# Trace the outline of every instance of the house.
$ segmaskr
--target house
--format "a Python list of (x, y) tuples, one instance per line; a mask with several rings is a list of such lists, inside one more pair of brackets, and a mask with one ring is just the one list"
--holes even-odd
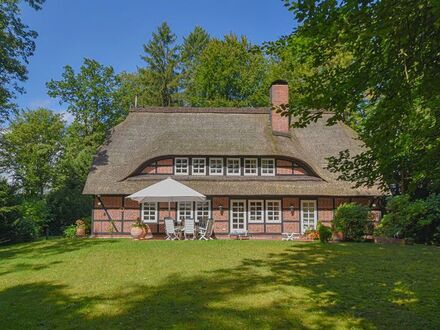
[[(290, 128), (290, 119), (268, 108), (152, 108), (133, 108), (126, 119), (114, 128), (104, 145), (97, 152), (84, 189), (84, 194), (94, 195), (92, 235), (98, 237), (123, 237), (129, 235), (131, 224), (139, 218), (148, 224), (154, 234), (164, 233), (163, 218), (168, 215), (168, 203), (145, 203), (141, 205), (124, 197), (169, 177), (173, 178), (207, 196), (207, 202), (182, 202), (171, 204), (171, 217), (212, 217), (215, 221), (214, 233), (218, 237), (227, 237), (232, 233), (247, 231), (254, 237), (277, 238), (283, 232), (304, 232), (308, 229), (317, 227), (317, 220), (330, 225), (336, 207), (342, 203), (351, 201), (374, 206), (374, 199), (381, 194), (377, 188), (353, 188), (351, 183), (336, 180), (338, 175), (326, 170), (328, 156), (337, 155), (339, 151), (349, 149), (355, 153), (363, 149), (353, 130), (340, 122), (333, 126), (325, 126), (330, 113), (324, 113), (323, 118), (305, 128)], [(288, 103), (288, 87), (285, 82), (277, 81), (270, 88), (271, 101), (274, 106)], [(380, 212), (375, 209), (374, 214), (378, 219)]]

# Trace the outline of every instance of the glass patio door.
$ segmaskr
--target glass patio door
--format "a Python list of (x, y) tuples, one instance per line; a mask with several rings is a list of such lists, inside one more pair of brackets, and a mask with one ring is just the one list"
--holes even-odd
[(231, 228), (230, 232), (242, 232), (246, 231), (246, 201), (244, 200), (231, 200), (230, 215), (230, 222)]
[(301, 232), (302, 234), (309, 229), (316, 229), (317, 219), (317, 215), (316, 200), (302, 200), (301, 203)]

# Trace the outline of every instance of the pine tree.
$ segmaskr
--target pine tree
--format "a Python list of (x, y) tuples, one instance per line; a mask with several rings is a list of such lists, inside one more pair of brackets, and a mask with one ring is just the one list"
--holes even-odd
[(151, 75), (151, 81), (153, 89), (157, 95), (158, 104), (162, 106), (169, 106), (174, 103), (175, 95), (177, 91), (178, 81), (177, 64), (178, 66), (178, 48), (175, 44), (176, 40), (176, 35), (171, 30), (167, 23), (165, 21), (152, 35), (152, 39), (146, 44), (144, 44), (144, 51), (146, 55), (140, 57), (147, 63), (147, 68), (143, 69)]

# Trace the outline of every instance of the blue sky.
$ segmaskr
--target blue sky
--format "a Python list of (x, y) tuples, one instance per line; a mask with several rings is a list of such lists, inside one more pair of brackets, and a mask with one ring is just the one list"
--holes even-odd
[(30, 60), (28, 81), (23, 84), (27, 94), (18, 96), (17, 103), (22, 107), (31, 109), (42, 106), (59, 111), (65, 109), (65, 105), (59, 105), (57, 101), (48, 97), (46, 90), (45, 83), (51, 79), (59, 79), (64, 65), (70, 65), (77, 69), (81, 64), (84, 57), (93, 58), (106, 65), (112, 65), (116, 71), (135, 71), (136, 67), (144, 65), (140, 57), (142, 45), (146, 43), (159, 24), (166, 20), (179, 39), (186, 35), (197, 25), (203, 26), (213, 37), (221, 37), (228, 33), (244, 34), (254, 43), (272, 40), (291, 32), (295, 25), (294, 17), (283, 5), (282, 0), (154, 0), (47, 0), (42, 11), (36, 12), (28, 8), (23, 8), (23, 21), (38, 32), (37, 47), (35, 54)]

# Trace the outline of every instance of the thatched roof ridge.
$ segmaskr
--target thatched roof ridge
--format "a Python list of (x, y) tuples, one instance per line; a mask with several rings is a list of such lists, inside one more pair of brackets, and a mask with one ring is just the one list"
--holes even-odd
[(254, 180), (233, 179), (222, 177), (214, 179), (209, 177), (175, 178), (206, 195), (215, 194), (227, 195), (231, 194), (244, 195), (259, 194), (268, 195), (273, 194), (336, 195), (379, 195), (378, 189), (352, 189), (351, 183), (336, 181), (336, 175), (326, 169), (327, 162), (325, 158), (347, 148), (356, 153), (363, 149), (352, 130), (342, 123), (331, 126), (325, 126), (330, 114), (324, 113), (323, 118), (305, 128), (291, 128), (289, 136), (281, 136), (273, 134), (270, 123), (270, 108), (167, 108), (153, 107), (132, 109), (126, 119), (112, 130), (108, 139), (98, 151), (84, 189), (84, 194), (130, 194), (158, 181), (159, 177), (145, 176), (132, 178), (138, 167), (147, 160), (157, 157), (170, 155), (211, 155), (288, 156), (303, 161), (319, 176), (319, 180), (300, 177), (294, 179), (273, 177), (269, 179), (260, 177)]

